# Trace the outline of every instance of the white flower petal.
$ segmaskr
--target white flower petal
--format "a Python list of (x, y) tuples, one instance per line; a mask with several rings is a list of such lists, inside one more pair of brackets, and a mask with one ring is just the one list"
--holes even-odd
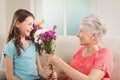
[(39, 39), (38, 43), (41, 44), (42, 41)]
[(47, 30), (48, 29), (42, 29), (42, 33), (45, 33)]
[(38, 43), (38, 41), (35, 37), (35, 43)]
[(34, 37), (35, 37), (39, 36), (42, 32), (41, 28), (40, 30), (37, 30), (34, 35)]

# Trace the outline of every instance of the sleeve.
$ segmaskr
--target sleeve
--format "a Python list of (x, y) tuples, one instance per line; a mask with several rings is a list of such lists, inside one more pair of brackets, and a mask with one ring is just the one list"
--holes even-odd
[(95, 69), (99, 69), (106, 72), (105, 78), (106, 77), (107, 78), (111, 77), (111, 75), (113, 67), (113, 57), (112, 53), (108, 50), (103, 50), (105, 51), (99, 51), (98, 55), (95, 57), (93, 68)]
[(3, 51), (3, 54), (6, 55), (10, 56), (12, 59), (14, 57), (16, 48), (15, 47), (14, 45), (10, 43), (9, 45), (9, 43), (7, 44), (6, 45)]

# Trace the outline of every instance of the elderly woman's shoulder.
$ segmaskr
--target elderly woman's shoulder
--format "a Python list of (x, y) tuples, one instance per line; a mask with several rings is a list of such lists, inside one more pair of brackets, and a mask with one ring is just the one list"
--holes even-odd
[(98, 54), (99, 56), (102, 55), (106, 55), (106, 56), (108, 55), (111, 56), (109, 55), (113, 56), (112, 51), (111, 53), (110, 49), (106, 48), (100, 48), (102, 49), (98, 50)]

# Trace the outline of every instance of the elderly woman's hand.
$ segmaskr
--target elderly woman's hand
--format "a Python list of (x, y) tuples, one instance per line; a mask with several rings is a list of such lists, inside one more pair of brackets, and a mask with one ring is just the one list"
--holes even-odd
[(46, 54), (46, 59), (49, 64), (52, 64), (58, 66), (60, 64), (61, 64), (62, 59), (55, 55), (52, 55)]

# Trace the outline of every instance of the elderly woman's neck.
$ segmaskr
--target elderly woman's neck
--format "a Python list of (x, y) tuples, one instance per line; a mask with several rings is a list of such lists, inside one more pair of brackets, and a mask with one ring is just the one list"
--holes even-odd
[(102, 48), (103, 48), (100, 44), (96, 44), (94, 45), (90, 45), (85, 48), (87, 48), (87, 52), (90, 53), (97, 51)]

